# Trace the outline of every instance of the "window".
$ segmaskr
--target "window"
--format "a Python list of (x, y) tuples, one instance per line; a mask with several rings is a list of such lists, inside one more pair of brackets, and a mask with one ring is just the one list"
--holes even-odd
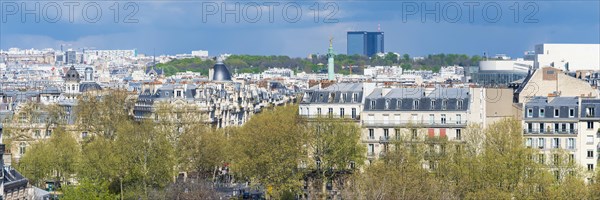
[(374, 144), (369, 144), (368, 149), (368, 155), (372, 156), (374, 153)]
[(594, 158), (594, 151), (592, 150), (588, 150), (587, 153), (587, 158)]
[(532, 145), (532, 143), (533, 139), (531, 138), (527, 138), (526, 141), (526, 147), (530, 148)]
[(400, 110), (401, 106), (401, 103), (402, 101), (398, 99), (396, 103), (396, 109)]
[(419, 101), (418, 100), (414, 100), (413, 103), (413, 109), (415, 110), (419, 109)]
[(587, 167), (588, 171), (593, 171), (594, 169), (594, 165), (592, 164), (587, 164)]
[(40, 137), (41, 135), (41, 131), (39, 130), (35, 130), (34, 133), (35, 138), (36, 137)]
[(569, 158), (568, 162), (570, 163), (574, 163), (575, 161), (575, 155), (573, 154), (569, 154)]
[(321, 108), (317, 108), (317, 115), (320, 116), (322, 112), (321, 113)]
[(554, 109), (554, 117), (559, 117), (559, 109)]
[(554, 132), (557, 133), (560, 131), (559, 126), (561, 125), (559, 123), (555, 123), (554, 126)]
[(456, 129), (456, 139), (458, 140), (462, 140), (462, 138), (461, 129)]
[(539, 154), (538, 156), (538, 160), (540, 164), (545, 164), (545, 155), (543, 154)]
[(541, 118), (545, 117), (545, 109), (541, 108), (540, 110), (539, 108), (539, 117)]
[(26, 144), (25, 142), (21, 142), (19, 146), (19, 153), (20, 155), (24, 155), (26, 152)]
[(340, 98), (340, 103), (344, 103), (347, 98), (347, 94), (345, 93), (343, 93), (342, 96), (342, 98)]
[(559, 138), (553, 138), (552, 141), (552, 148), (556, 148), (555, 149), (559, 148), (560, 144), (559, 142), (560, 142)]
[(431, 103), (430, 110), (434, 110), (435, 108), (435, 100), (432, 100)]
[(460, 99), (457, 103), (457, 109), (460, 109), (458, 110), (462, 109), (463, 105), (463, 101), (461, 100)]
[(356, 110), (356, 108), (352, 108), (352, 112), (351, 110), (352, 113), (351, 114), (353, 119), (356, 119), (357, 115)]
[(345, 116), (345, 109), (344, 108), (340, 108), (340, 118), (344, 118)]
[(529, 118), (533, 117), (533, 109), (532, 108), (528, 108), (527, 111), (527, 117)]
[(331, 117), (333, 116), (333, 108), (328, 108), (328, 116)]
[(544, 149), (545, 147), (545, 139), (543, 138), (538, 138), (538, 148), (540, 149)]
[(434, 124), (435, 122), (434, 117), (435, 115), (434, 114), (430, 114), (429, 117), (430, 118), (429, 122), (430, 124)]
[(387, 140), (389, 139), (389, 129), (384, 129), (384, 139)]
[(176, 96), (177, 94), (177, 97), (181, 97), (182, 95), (181, 91), (177, 90), (179, 91), (175, 91), (177, 92)]
[(567, 141), (567, 148), (571, 150), (574, 150), (575, 148), (575, 138), (568, 138)]
[(569, 110), (569, 117), (574, 117), (575, 113), (574, 114), (574, 110), (575, 109), (571, 108)]
[(441, 124), (446, 124), (446, 115), (445, 114), (441, 114)]
[(595, 115), (595, 108), (593, 107), (587, 107), (586, 110), (586, 117), (594, 117)]
[(447, 100), (443, 100), (442, 103), (442, 110), (446, 110), (447, 104)]
[(47, 137), (51, 136), (52, 132), (52, 130), (46, 130), (46, 135)]
[(560, 161), (560, 158), (558, 154), (553, 154), (553, 163), (554, 165), (558, 165)]
[(415, 129), (411, 129), (412, 135), (412, 139), (417, 139), (418, 135), (417, 134), (417, 130)]
[(372, 100), (371, 103), (371, 109), (375, 109), (375, 101)]
[(593, 129), (594, 127), (593, 121), (588, 121), (587, 124), (587, 129)]
[(357, 93), (353, 93), (352, 98), (352, 103), (355, 103), (358, 98), (358, 94)]
[(389, 109), (390, 107), (390, 100), (388, 99), (386, 99), (385, 104), (385, 109)]
[(456, 124), (462, 124), (461, 114), (456, 114)]
[(374, 129), (369, 129), (369, 139), (374, 139), (375, 135), (374, 137)]

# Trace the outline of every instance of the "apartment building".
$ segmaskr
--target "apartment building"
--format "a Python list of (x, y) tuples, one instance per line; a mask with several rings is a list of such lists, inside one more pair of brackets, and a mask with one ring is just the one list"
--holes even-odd
[(531, 99), (524, 105), (523, 122), (523, 130), (525, 141), (527, 147), (539, 149), (540, 153), (537, 157), (539, 162), (552, 166), (559, 158), (557, 154), (561, 149), (567, 152), (567, 158), (561, 158), (578, 163), (589, 171), (593, 171), (596, 167), (599, 150), (598, 145), (600, 141), (598, 129), (600, 125), (600, 113), (595, 112), (600, 108), (600, 99), (595, 99), (583, 97), (543, 97), (539, 96)]
[(452, 141), (458, 141), (462, 140), (462, 133), (469, 122), (468, 113), (471, 98), (469, 88), (439, 88), (377, 88), (365, 98), (364, 109), (361, 115), (362, 131), (362, 140), (367, 146), (367, 158), (370, 160), (375, 159), (385, 154), (388, 150), (390, 141), (394, 139), (408, 138), (416, 140), (422, 140), (426, 138), (440, 138)]
[(363, 95), (365, 90), (370, 90), (374, 88), (374, 84), (366, 83), (335, 83), (330, 85), (326, 85), (318, 84), (305, 91), (304, 95), (299, 107), (299, 112), (301, 116), (309, 118), (325, 117), (344, 118), (359, 120), (363, 109)]

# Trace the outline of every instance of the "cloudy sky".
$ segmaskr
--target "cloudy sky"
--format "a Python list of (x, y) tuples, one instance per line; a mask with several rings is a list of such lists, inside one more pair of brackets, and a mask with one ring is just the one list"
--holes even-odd
[(418, 56), (433, 53), (463, 53), (472, 55), (486, 53), (493, 54), (504, 53), (517, 58), (527, 50), (532, 50), (536, 43), (600, 43), (600, 4), (598, 0), (584, 1), (432, 1), (405, 1), (383, 0), (331, 1), (315, 0), (285, 1), (204, 1), (187, 0), (128, 1), (19, 1), (1, 0), (0, 5), (0, 48), (59, 48), (64, 43), (66, 48), (125, 49), (137, 49), (142, 53), (172, 54), (189, 53), (193, 50), (208, 50), (211, 55), (223, 53), (268, 55), (284, 55), (303, 57), (311, 53), (325, 53), (328, 46), (329, 37), (333, 37), (334, 47), (338, 53), (346, 53), (346, 32), (350, 30), (376, 31), (380, 27), (385, 33), (385, 50)]

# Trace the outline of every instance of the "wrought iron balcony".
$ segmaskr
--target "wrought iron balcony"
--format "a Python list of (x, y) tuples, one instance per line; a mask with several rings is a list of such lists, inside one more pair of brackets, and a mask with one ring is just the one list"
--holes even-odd
[(523, 133), (526, 134), (577, 134), (579, 130), (575, 129), (554, 129), (550, 128), (552, 129), (523, 129)]

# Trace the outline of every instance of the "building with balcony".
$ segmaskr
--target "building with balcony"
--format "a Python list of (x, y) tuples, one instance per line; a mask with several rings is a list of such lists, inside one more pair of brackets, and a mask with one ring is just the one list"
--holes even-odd
[(523, 130), (526, 146), (540, 150), (537, 160), (542, 163), (551, 166), (554, 161), (545, 158), (554, 158), (560, 156), (555, 154), (560, 150), (566, 151), (567, 156), (566, 160), (577, 163), (588, 170), (593, 171), (596, 166), (599, 151), (598, 146), (600, 140), (598, 133), (598, 129), (600, 125), (600, 114), (594, 112), (600, 108), (600, 99), (595, 99), (583, 97), (544, 97), (538, 96), (531, 99), (523, 105)]
[[(388, 151), (390, 140), (398, 140), (407, 139), (423, 141), (427, 139), (445, 139), (453, 141), (458, 141), (462, 140), (462, 132), (466, 127), (469, 121), (468, 116), (468, 112), (470, 105), (470, 92), (469, 88), (445, 88), (437, 87), (435, 88), (379, 88), (375, 89), (366, 97), (363, 105), (364, 109), (361, 114), (362, 132), (362, 140), (367, 146), (367, 156), (369, 160), (375, 159), (384, 154)], [(435, 148), (441, 148), (434, 145)]]

